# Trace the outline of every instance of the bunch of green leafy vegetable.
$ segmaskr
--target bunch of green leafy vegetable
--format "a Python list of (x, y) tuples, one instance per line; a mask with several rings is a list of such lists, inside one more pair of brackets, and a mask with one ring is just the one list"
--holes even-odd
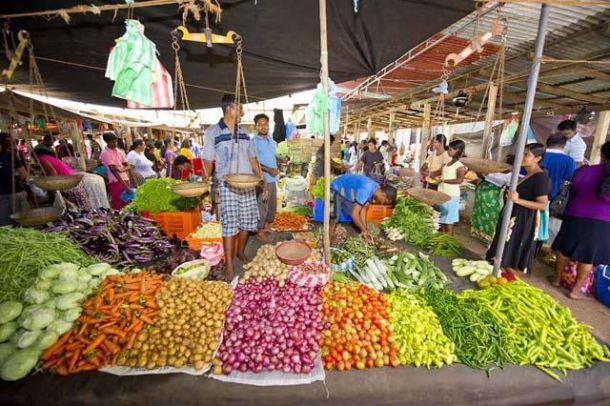
[(162, 178), (158, 179), (147, 179), (144, 184), (138, 187), (135, 198), (127, 207), (128, 210), (139, 211), (148, 211), (153, 213), (166, 212), (175, 212), (188, 211), (193, 209), (201, 203), (201, 199), (197, 197), (191, 198), (182, 197), (172, 192), (171, 185), (179, 183), (179, 181), (169, 178)]
[[(313, 187), (311, 192), (313, 196), (319, 198), (323, 198), (324, 196), (324, 177), (320, 177), (316, 182)], [(335, 176), (331, 174), (331, 178), (330, 181), (332, 182), (335, 178)]]
[(433, 216), (433, 208), (410, 197), (399, 199), (391, 216), (382, 223), (383, 227), (387, 229), (395, 229), (399, 231), (405, 242), (426, 250), (435, 255), (444, 256), (457, 256), (461, 246), (459, 242), (454, 236), (444, 233), (437, 233), (435, 230)]
[(373, 245), (366, 242), (360, 235), (347, 238), (346, 242), (343, 244), (342, 248), (353, 256), (354, 260), (354, 263), (359, 270), (365, 267), (367, 259), (374, 257), (377, 253)]
[(289, 205), (285, 207), (285, 208), (281, 210), (284, 211), (289, 212), (301, 215), (307, 217), (312, 217), (312, 210), (309, 206), (305, 205), (297, 204), (289, 204)]

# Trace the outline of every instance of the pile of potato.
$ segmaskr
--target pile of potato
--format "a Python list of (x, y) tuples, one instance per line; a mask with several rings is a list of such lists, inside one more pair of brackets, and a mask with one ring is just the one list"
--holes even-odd
[(132, 367), (152, 369), (167, 367), (182, 367), (190, 364), (196, 369), (201, 369), (211, 362), (215, 351), (220, 343), (221, 332), (224, 320), (224, 314), (232, 299), (232, 289), (227, 283), (218, 281), (199, 281), (176, 278), (172, 278), (165, 285), (157, 299), (160, 308), (159, 315), (154, 326), (147, 330), (145, 329), (140, 332), (132, 349), (120, 354), (117, 364)]
[[(287, 278), (290, 267), (279, 260), (275, 252), (276, 248), (281, 242), (275, 245), (269, 244), (261, 246), (258, 250), (254, 259), (249, 263), (244, 266), (245, 271), (244, 276), (240, 279), (240, 283), (245, 283), (248, 279), (253, 278), (257, 281), (260, 282), (266, 278), (273, 278), (278, 280), (279, 286), (283, 287)], [(321, 261), (322, 257), (320, 250), (313, 250), (311, 255), (308, 261)]]

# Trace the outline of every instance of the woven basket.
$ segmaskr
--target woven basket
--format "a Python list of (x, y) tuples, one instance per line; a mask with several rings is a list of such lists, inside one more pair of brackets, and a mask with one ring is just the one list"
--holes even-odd
[(45, 207), (22, 211), (11, 215), (11, 218), (22, 226), (29, 227), (34, 226), (43, 225), (61, 218), (63, 210), (58, 207), (50, 206), (52, 207)]
[(37, 186), (44, 190), (51, 191), (67, 190), (76, 187), (81, 181), (83, 177), (83, 174), (78, 174), (74, 175), (39, 176), (33, 178), (33, 183)]
[(428, 189), (411, 188), (407, 190), (407, 194), (417, 200), (426, 204), (431, 205), (436, 205), (444, 203), (450, 200), (450, 196), (444, 193)]
[(171, 186), (172, 192), (184, 197), (190, 198), (191, 197), (198, 197), (204, 194), (209, 191), (209, 184), (201, 182), (187, 182), (183, 183), (177, 184)]
[(242, 189), (250, 189), (255, 187), (261, 182), (261, 177), (251, 174), (226, 174), (224, 180), (231, 186), (235, 188)]
[(459, 159), (469, 170), (479, 173), (485, 174), (489, 173), (504, 172), (512, 169), (512, 166), (508, 164), (491, 160), (484, 159), (478, 158), (468, 158), (467, 157)]
[(280, 261), (288, 265), (299, 265), (303, 263), (310, 257), (312, 250), (310, 246), (306, 242), (299, 240), (289, 240), (291, 241), (286, 241), (277, 246), (275, 252)]

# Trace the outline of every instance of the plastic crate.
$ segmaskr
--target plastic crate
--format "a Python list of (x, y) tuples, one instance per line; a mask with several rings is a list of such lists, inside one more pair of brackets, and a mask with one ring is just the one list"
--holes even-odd
[(386, 218), (391, 216), (393, 211), (394, 207), (390, 205), (383, 205), (369, 204), (367, 208), (366, 216), (366, 220), (374, 223), (378, 224)]
[(154, 213), (146, 212), (141, 214), (155, 221), (167, 236), (175, 236), (180, 239), (185, 239), (190, 234), (198, 228), (201, 223), (201, 209), (197, 209), (187, 212), (168, 212)]

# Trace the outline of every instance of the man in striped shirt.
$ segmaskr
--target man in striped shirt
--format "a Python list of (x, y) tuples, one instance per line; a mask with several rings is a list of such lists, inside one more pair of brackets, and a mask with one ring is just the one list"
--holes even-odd
[(585, 161), (585, 152), (587, 147), (584, 141), (577, 132), (577, 123), (573, 120), (564, 120), (558, 124), (558, 130), (567, 140), (567, 142), (564, 151), (567, 155), (574, 159), (578, 167), (582, 165)]

